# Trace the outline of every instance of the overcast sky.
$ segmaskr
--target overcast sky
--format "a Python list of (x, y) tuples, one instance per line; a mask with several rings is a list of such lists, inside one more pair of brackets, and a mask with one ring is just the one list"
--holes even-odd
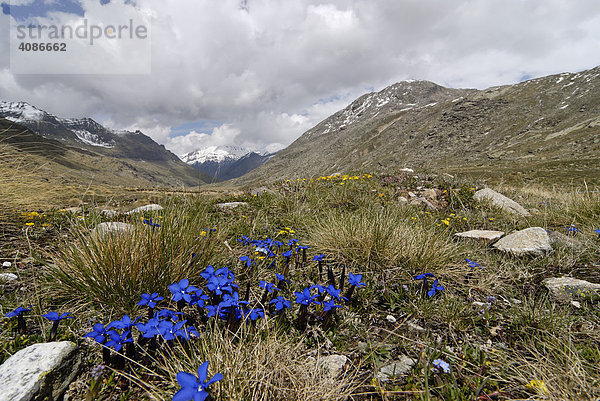
[[(25, 101), (54, 114), (65, 117), (89, 116), (112, 128), (139, 129), (179, 155), (209, 145), (237, 145), (274, 150), (290, 144), (306, 130), (366, 92), (382, 89), (395, 82), (408, 79), (426, 79), (445, 86), (482, 88), (560, 72), (585, 70), (600, 64), (600, 0), (365, 0), (343, 1), (276, 0), (13, 0), (11, 10), (4, 4), (0, 24), (0, 100)], [(104, 19), (106, 23), (132, 12), (141, 14), (150, 22), (151, 73), (127, 75), (101, 74), (23, 75), (11, 70), (9, 56), (9, 24), (20, 19), (38, 17), (38, 21), (62, 22), (85, 16)], [(125, 62), (131, 61), (131, 53), (125, 52), (119, 55)], [(83, 56), (79, 63), (95, 63)]]

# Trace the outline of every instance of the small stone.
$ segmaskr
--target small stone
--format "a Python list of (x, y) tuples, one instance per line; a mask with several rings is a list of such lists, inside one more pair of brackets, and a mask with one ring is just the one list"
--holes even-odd
[(595, 301), (600, 300), (600, 285), (583, 280), (570, 277), (562, 277), (558, 278), (546, 278), (543, 282), (550, 292), (557, 300), (564, 302), (569, 302), (575, 298), (580, 300)]
[(397, 321), (397, 320), (394, 316), (390, 315), (387, 315), (386, 318), (387, 321), (391, 323), (396, 323)]
[(425, 189), (422, 193), (423, 197), (430, 200), (434, 200), (434, 202), (437, 198), (437, 193), (435, 189), (429, 188), (430, 189)]
[(581, 305), (580, 302), (572, 300), (571, 302), (571, 306), (572, 305), (577, 308), (580, 309), (581, 309)]
[(403, 196), (399, 196), (398, 201), (401, 203), (408, 203), (408, 199)]
[(105, 222), (99, 224), (92, 230), (91, 234), (95, 236), (97, 235), (116, 234), (121, 234), (133, 231), (135, 227), (131, 224), (120, 222)]
[(421, 332), (426, 331), (424, 328), (417, 324), (413, 322), (408, 322), (407, 325), (411, 330)]
[(329, 378), (334, 378), (338, 376), (342, 371), (348, 360), (347, 356), (341, 355), (337, 355), (332, 355), (326, 356), (318, 359), (317, 365), (323, 367), (327, 370)]
[(12, 263), (8, 261), (4, 261), (6, 262), (3, 262), (2, 267), (6, 268), (10, 268), (12, 265)]
[(554, 231), (550, 231), (548, 234), (550, 239), (551, 245), (556, 246), (560, 246), (573, 249), (581, 249), (584, 245), (579, 241), (562, 233)]
[(501, 239), (491, 246), (497, 249), (504, 252), (510, 253), (516, 256), (533, 255), (543, 255), (544, 253), (552, 251), (549, 236), (545, 229), (538, 227), (532, 227), (513, 233)]
[(519, 204), (513, 200), (489, 188), (485, 188), (478, 191), (474, 193), (474, 199), (478, 201), (478, 202), (487, 201), (491, 202), (493, 206), (495, 206), (507, 212), (514, 214), (518, 214), (522, 216), (528, 216), (531, 214)]
[(472, 230), (468, 231), (454, 234), (455, 236), (463, 238), (469, 238), (487, 241), (494, 241), (502, 237), (505, 233), (501, 231), (485, 230)]
[(239, 207), (243, 206), (247, 206), (250, 205), (246, 202), (228, 202), (226, 203), (219, 203), (215, 205), (218, 208), (222, 210), (230, 210)]
[(414, 173), (414, 170), (410, 168), (403, 168), (399, 170), (402, 172), (410, 173)]
[(110, 209), (103, 209), (99, 212), (104, 216), (110, 218), (111, 218), (115, 217), (118, 213), (117, 211)]
[(256, 188), (251, 190), (251, 195), (253, 196), (257, 196), (262, 195), (266, 193), (271, 194), (275, 194), (276, 192), (268, 188), (263, 186), (263, 187)]
[(45, 399), (56, 400), (60, 398), (69, 385), (76, 378), (80, 365), (76, 344), (68, 341), (60, 342), (40, 343), (32, 345), (15, 353), (0, 366), (0, 400), (20, 401), (41, 400)]
[(0, 273), (0, 282), (10, 282), (14, 281), (18, 279), (17, 275), (16, 275), (12, 273)]
[(153, 211), (158, 211), (163, 210), (163, 207), (157, 204), (151, 204), (147, 205), (141, 206), (130, 211), (126, 213), (125, 214), (129, 215), (142, 212)]
[(410, 198), (415, 198), (418, 196), (414, 193), (409, 191), (408, 194)]
[(399, 361), (395, 361), (390, 364), (381, 367), (375, 376), (375, 378), (382, 382), (401, 377), (406, 376), (410, 371), (415, 362), (415, 360), (405, 355), (402, 355)]

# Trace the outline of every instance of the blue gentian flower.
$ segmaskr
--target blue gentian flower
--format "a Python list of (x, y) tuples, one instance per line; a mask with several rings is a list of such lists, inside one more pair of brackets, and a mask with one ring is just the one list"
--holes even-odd
[(349, 273), (348, 276), (348, 281), (350, 285), (355, 286), (358, 288), (359, 288), (366, 285), (365, 283), (361, 282), (362, 278), (362, 276), (361, 274), (357, 274), (355, 275), (351, 273)]
[(223, 376), (219, 373), (215, 374), (210, 380), (207, 380), (207, 371), (209, 362), (205, 361), (198, 369), (198, 377), (188, 372), (179, 372), (176, 377), (181, 388), (173, 397), (172, 401), (204, 401), (209, 395), (206, 389), (213, 383), (222, 380)]
[(573, 235), (579, 232), (582, 232), (579, 229), (572, 225), (570, 226), (565, 226), (564, 228), (567, 234), (573, 234)]
[(282, 296), (278, 296), (269, 302), (271, 304), (275, 304), (276, 311), (279, 311), (283, 309), (287, 309), (291, 308), (291, 301), (287, 300)]
[(308, 246), (299, 246), (296, 248), (296, 252), (301, 252), (299, 251), (310, 249), (310, 247)]
[(178, 312), (167, 309), (162, 309), (156, 313), (155, 316), (160, 319), (164, 318), (169, 319), (176, 320), (183, 314), (182, 312)]
[(43, 315), (42, 316), (51, 321), (59, 321), (65, 319), (71, 319), (75, 317), (73, 316), (72, 316), (70, 312), (64, 313), (60, 315), (56, 312), (54, 310)]
[(232, 292), (233, 290), (231, 285), (229, 281), (226, 277), (220, 276), (212, 276), (208, 281), (206, 286), (209, 291), (213, 292), (217, 295), (223, 294), (223, 291)]
[(293, 255), (293, 254), (292, 250), (289, 250), (285, 252), (281, 255), (284, 257), (288, 259), (292, 257)]
[(430, 297), (434, 296), (436, 292), (445, 290), (444, 289), (444, 287), (440, 285), (438, 285), (438, 279), (436, 279), (433, 284), (431, 288), (428, 292), (428, 296)]
[(199, 274), (205, 279), (208, 280), (215, 275), (215, 270), (213, 266), (211, 265), (209, 265), (204, 271)]
[(449, 363), (444, 361), (440, 359), (437, 359), (433, 361), (433, 364), (435, 368), (446, 373), (450, 373), (450, 367)]
[(192, 306), (197, 305), (200, 307), (204, 307), (204, 306), (209, 299), (208, 295), (203, 294), (203, 290), (199, 289), (196, 293), (192, 295), (190, 305)]
[(173, 294), (172, 299), (173, 301), (177, 302), (183, 299), (184, 301), (189, 303), (191, 300), (191, 294), (199, 290), (196, 287), (189, 285), (189, 279), (183, 279), (177, 283), (173, 283), (168, 287), (172, 294)]
[(332, 300), (324, 301), (323, 304), (323, 310), (326, 311), (332, 310), (334, 308), (340, 308), (343, 306), (339, 305), (336, 305), (335, 303), (335, 299), (330, 299)]
[(108, 324), (106, 328), (107, 330), (111, 328), (130, 330), (132, 326), (134, 326), (136, 323), (140, 318), (140, 317), (136, 318), (133, 322), (131, 319), (128, 315), (124, 315), (122, 319), (114, 321)]
[(268, 293), (270, 293), (276, 290), (279, 291), (279, 288), (276, 287), (274, 283), (267, 282), (264, 280), (260, 280), (259, 282), (259, 286), (262, 288), (266, 289)]
[(126, 343), (133, 342), (133, 340), (130, 335), (130, 331), (125, 331), (124, 333), (120, 334), (114, 330), (111, 330), (106, 333), (111, 339), (104, 344), (108, 347), (113, 347), (118, 353)]
[(17, 308), (13, 310), (13, 311), (6, 314), (5, 315), (6, 318), (10, 318), (13, 317), (18, 316), (27, 312), (31, 311), (33, 309), (26, 307), (17, 307)]
[(427, 277), (436, 277), (431, 273), (422, 273), (424, 274), (420, 274), (414, 277), (414, 280), (423, 280), (427, 281)]
[(594, 231), (598, 234), (600, 235), (600, 229), (595, 229)]
[(238, 239), (238, 242), (240, 242), (244, 245), (248, 245), (251, 241), (251, 238), (247, 237), (246, 235), (242, 235), (242, 237)]
[(310, 287), (306, 287), (302, 292), (295, 292), (296, 298), (296, 303), (307, 306), (308, 306), (312, 303), (319, 304), (321, 304), (313, 299), (317, 297), (317, 295), (311, 295), (310, 291)]
[(284, 274), (281, 274), (275, 273), (276, 279), (278, 281), (287, 282), (285, 283), (290, 283), (290, 281), (286, 280)]
[(97, 342), (101, 344), (103, 344), (106, 340), (106, 330), (103, 324), (99, 323), (97, 323), (93, 326), (93, 330), (85, 335), (83, 336), (85, 337), (92, 338)]
[(137, 304), (141, 306), (146, 305), (151, 309), (156, 306), (156, 303), (164, 299), (165, 298), (161, 297), (158, 293), (147, 294), (149, 293), (145, 293), (141, 295), (141, 299)]
[(254, 260), (247, 256), (243, 256), (239, 258), (239, 260), (245, 262), (247, 267), (249, 267), (256, 264), (255, 263)]
[(287, 245), (291, 247), (295, 246), (298, 242), (298, 239), (290, 239), (287, 244)]
[(334, 299), (338, 301), (339, 301), (342, 299), (347, 300), (345, 297), (341, 297), (340, 295), (341, 293), (341, 289), (336, 289), (334, 286), (330, 284), (329, 286), (325, 288), (326, 292)]
[(254, 308), (247, 310), (244, 312), (246, 316), (249, 316), (250, 320), (254, 321), (260, 318), (264, 318), (265, 314), (264, 315), (264, 310), (260, 308)]
[(149, 219), (143, 219), (143, 224), (149, 225), (153, 230), (156, 227), (160, 227), (160, 224), (156, 223), (153, 223), (152, 219), (151, 218)]
[(479, 267), (480, 267), (480, 264), (469, 259), (465, 259), (465, 260), (468, 264), (468, 266), (472, 268)]
[(325, 254), (318, 254), (320, 255), (315, 255), (312, 260), (315, 261), (321, 261), (323, 259), (324, 255)]

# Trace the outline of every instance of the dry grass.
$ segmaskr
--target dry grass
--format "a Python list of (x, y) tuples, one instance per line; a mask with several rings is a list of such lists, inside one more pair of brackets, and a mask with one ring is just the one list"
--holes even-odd
[(409, 276), (426, 270), (434, 273), (441, 270), (461, 254), (460, 246), (450, 240), (450, 236), (430, 222), (417, 223), (411, 219), (413, 209), (401, 207), (390, 207), (388, 208), (373, 208), (352, 213), (328, 212), (324, 217), (317, 220), (311, 232), (310, 241), (330, 257), (353, 267), (357, 266), (364, 270), (377, 272), (392, 268), (399, 267)]
[(218, 372), (223, 374), (224, 379), (211, 387), (211, 395), (216, 399), (265, 401), (272, 400), (300, 401), (309, 400), (346, 400), (357, 386), (354, 368), (349, 368), (334, 380), (325, 368), (317, 363), (317, 354), (309, 355), (303, 336), (267, 327), (273, 322), (261, 321), (257, 327), (242, 325), (236, 333), (225, 331), (214, 325), (197, 340), (193, 341), (186, 350), (179, 348), (167, 352), (159, 365), (160, 375), (173, 385), (168, 390), (148, 383), (141, 384), (154, 399), (170, 399), (177, 389), (176, 374), (181, 371), (185, 371), (196, 374), (197, 369), (206, 359), (210, 361), (208, 378)]

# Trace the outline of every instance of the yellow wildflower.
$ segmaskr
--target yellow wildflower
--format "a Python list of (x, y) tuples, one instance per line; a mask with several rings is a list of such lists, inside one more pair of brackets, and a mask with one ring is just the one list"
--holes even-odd
[(526, 387), (539, 393), (542, 393), (549, 394), (549, 392), (547, 387), (545, 383), (541, 380), (531, 380), (526, 386)]
[(27, 226), (34, 226), (35, 223), (31, 222), (29, 222), (24, 224)]

